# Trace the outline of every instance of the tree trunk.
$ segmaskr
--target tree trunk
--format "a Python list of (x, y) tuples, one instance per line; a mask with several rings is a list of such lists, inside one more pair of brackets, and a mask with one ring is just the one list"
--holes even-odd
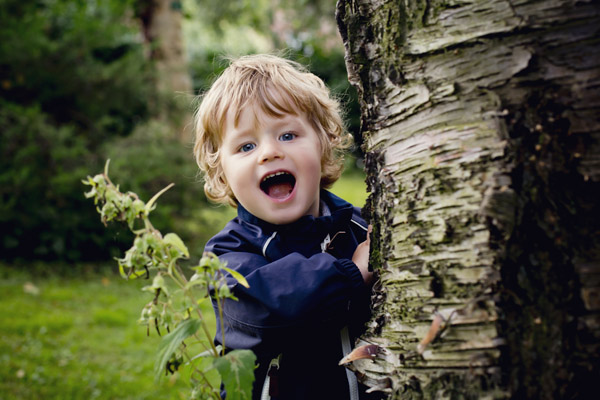
[(366, 210), (374, 227), (371, 260), (380, 277), (374, 298), (374, 316), (362, 342), (380, 346), (376, 359), (354, 361), (354, 367), (368, 386), (391, 394), (390, 398), (581, 398), (594, 396), (594, 383), (600, 382), (600, 211), (598, 203), (600, 175), (600, 56), (600, 13), (598, 2), (569, 0), (394, 0), (339, 0), (336, 15), (345, 46), (349, 79), (359, 92), (370, 195)]
[[(174, 125), (179, 139), (188, 142), (192, 139), (184, 134), (184, 128), (191, 123), (190, 97), (193, 93), (192, 83), (185, 54), (182, 29), (182, 9), (181, 1), (167, 0), (138, 0), (137, 5), (139, 17), (142, 23), (145, 40), (148, 45), (150, 59), (155, 61), (158, 75), (157, 88), (171, 100), (176, 109), (183, 110), (183, 117), (179, 117), (181, 113), (177, 113), (177, 122), (169, 121)], [(164, 113), (159, 119), (168, 120), (171, 111), (165, 106)]]

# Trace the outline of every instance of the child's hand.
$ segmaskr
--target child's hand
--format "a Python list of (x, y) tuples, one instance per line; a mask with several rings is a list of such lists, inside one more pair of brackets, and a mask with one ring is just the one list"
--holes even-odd
[(370, 235), (372, 230), (372, 226), (370, 224), (368, 228), (367, 239), (358, 245), (353, 255), (352, 260), (358, 267), (362, 275), (364, 282), (369, 285), (373, 279), (373, 273), (369, 270), (368, 266), (369, 262), (370, 244)]

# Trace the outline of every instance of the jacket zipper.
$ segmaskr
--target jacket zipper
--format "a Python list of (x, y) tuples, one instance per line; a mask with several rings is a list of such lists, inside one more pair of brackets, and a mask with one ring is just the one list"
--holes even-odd
[[(349, 387), (350, 400), (359, 400), (358, 383), (355, 375), (352, 371), (347, 368), (345, 368), (347, 378)], [(343, 354), (344, 357), (351, 352), (352, 348), (349, 335), (348, 326), (346, 326), (340, 331)]]
[(272, 359), (269, 365), (263, 386), (261, 394), (260, 400), (271, 400), (271, 377), (274, 367), (279, 371), (279, 366), (281, 354)]

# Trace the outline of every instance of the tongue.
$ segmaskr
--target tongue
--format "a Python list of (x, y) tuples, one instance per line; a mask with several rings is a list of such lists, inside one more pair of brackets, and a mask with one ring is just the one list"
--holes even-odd
[(293, 187), (290, 183), (286, 182), (282, 182), (284, 183), (280, 183), (274, 184), (269, 186), (268, 191), (268, 195), (271, 197), (279, 199), (287, 197), (292, 191)]

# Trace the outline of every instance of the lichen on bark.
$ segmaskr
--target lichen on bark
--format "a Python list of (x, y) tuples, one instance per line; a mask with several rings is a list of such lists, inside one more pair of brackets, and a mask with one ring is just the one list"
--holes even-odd
[[(599, 210), (592, 197), (600, 181), (598, 99), (594, 91), (600, 81), (598, 56), (582, 59), (573, 49), (598, 55), (597, 32), (600, 12), (594, 2), (558, 0), (535, 1), (433, 1), (338, 1), (338, 22), (345, 45), (349, 78), (359, 92), (370, 192), (367, 213), (374, 226), (373, 263), (380, 279), (374, 298), (374, 317), (362, 342), (378, 344), (383, 349), (375, 360), (356, 361), (354, 367), (370, 387), (390, 393), (392, 398), (437, 397), (547, 397), (582, 394), (581, 384), (599, 376), (589, 367), (598, 361), (598, 325), (599, 242), (588, 235), (600, 231), (597, 220), (589, 217)], [(426, 341), (436, 323), (440, 326), (432, 340)], [(562, 353), (593, 351), (587, 356)], [(580, 225), (574, 228), (568, 218), (574, 218)], [(531, 368), (538, 368), (537, 380), (531, 374)]]

